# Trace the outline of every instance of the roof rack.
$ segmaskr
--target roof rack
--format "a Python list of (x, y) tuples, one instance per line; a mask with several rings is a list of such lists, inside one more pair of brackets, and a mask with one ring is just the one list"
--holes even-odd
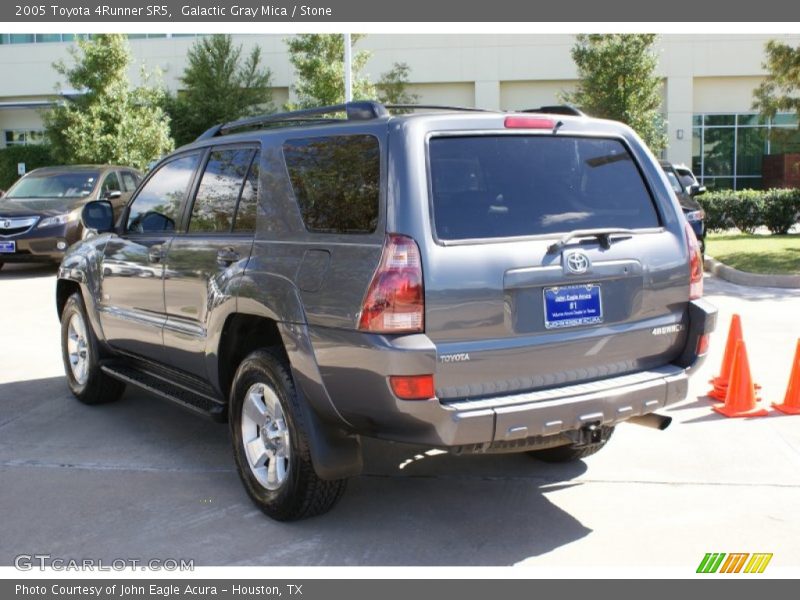
[(571, 116), (578, 116), (583, 117), (587, 115), (573, 105), (567, 104), (561, 105), (550, 105), (537, 108), (525, 109), (520, 112), (529, 113), (536, 113), (555, 114)]
[[(256, 116), (213, 126), (198, 137), (197, 141), (231, 133), (233, 130), (265, 126), (290, 126), (300, 123), (320, 123), (369, 120), (388, 116), (388, 111), (381, 103), (370, 101), (359, 101), (323, 107)], [(325, 115), (334, 115), (338, 113), (345, 113), (346, 119), (335, 118)]]
[(414, 104), (388, 104), (383, 107), (389, 110), (438, 110), (449, 111), (472, 112), (491, 112), (486, 109), (468, 107), (440, 105)]

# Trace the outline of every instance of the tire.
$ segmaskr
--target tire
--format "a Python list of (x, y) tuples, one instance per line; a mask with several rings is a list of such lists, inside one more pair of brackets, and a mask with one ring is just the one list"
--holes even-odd
[(79, 293), (73, 293), (66, 302), (61, 318), (61, 337), (62, 355), (68, 386), (73, 395), (82, 403), (90, 405), (112, 402), (120, 398), (125, 389), (125, 384), (103, 373), (99, 364), (99, 345), (87, 316), (82, 297)]
[(604, 440), (600, 442), (581, 445), (571, 444), (527, 452), (529, 455), (535, 459), (550, 463), (565, 463), (572, 462), (586, 458), (599, 452), (607, 443), (614, 431), (614, 427), (609, 427)]
[(288, 364), (278, 348), (256, 350), (243, 360), (236, 373), (232, 386), (229, 407), (229, 423), (237, 469), (247, 492), (254, 503), (268, 516), (279, 521), (299, 520), (328, 512), (340, 499), (346, 487), (346, 479), (327, 481), (318, 477), (312, 465), (308, 441), (308, 431)]

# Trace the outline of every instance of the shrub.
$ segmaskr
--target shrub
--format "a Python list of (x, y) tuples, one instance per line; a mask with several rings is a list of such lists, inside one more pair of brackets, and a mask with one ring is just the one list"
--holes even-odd
[(18, 163), (25, 163), (27, 172), (39, 167), (48, 166), (54, 164), (49, 147), (45, 145), (29, 145), (27, 146), (10, 146), (4, 149), (0, 149), (0, 189), (6, 190), (19, 178), (18, 171)]
[(729, 220), (727, 215), (729, 205), (735, 201), (732, 196), (735, 193), (726, 189), (721, 191), (711, 191), (701, 196), (696, 197), (705, 212), (705, 221), (707, 229), (713, 231), (718, 231), (730, 228), (733, 224)]
[(751, 234), (760, 226), (764, 224), (764, 218), (765, 192), (758, 190), (741, 190), (732, 193), (732, 199), (726, 207), (726, 214), (735, 227), (739, 229), (742, 233)]
[(800, 215), (800, 190), (796, 189), (773, 189), (765, 192), (764, 213), (764, 225), (774, 234), (787, 234), (793, 225), (797, 222)]

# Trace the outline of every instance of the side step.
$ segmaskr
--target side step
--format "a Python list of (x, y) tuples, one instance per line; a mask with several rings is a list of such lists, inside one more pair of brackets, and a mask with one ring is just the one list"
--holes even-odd
[(215, 420), (223, 420), (226, 413), (226, 406), (224, 402), (214, 395), (211, 389), (201, 390), (188, 383), (179, 383), (165, 373), (157, 373), (119, 362), (115, 361), (101, 364), (102, 371), (114, 378), (137, 387), (178, 404), (194, 412), (210, 417)]

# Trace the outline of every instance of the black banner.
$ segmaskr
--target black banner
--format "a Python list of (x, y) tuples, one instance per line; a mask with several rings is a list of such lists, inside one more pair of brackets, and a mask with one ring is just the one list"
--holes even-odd
[(36, 0), (0, 4), (0, 20), (14, 22), (257, 22), (261, 23), (280, 22), (314, 23), (327, 22), (657, 22), (777, 22), (782, 24), (800, 20), (800, 3), (781, 0), (762, 0), (756, 3), (739, 0), (721, 1), (672, 0), (668, 2), (643, 2), (639, 0), (606, 0), (602, 2), (579, 0), (567, 3), (511, 0), (462, 0), (449, 2), (422, 0), (406, 0), (402, 2), (377, 2), (373, 0), (310, 0), (306, 2), (242, 0), (238, 1), (132, 0), (103, 2), (95, 0)]
[(673, 600), (678, 595), (712, 594), (729, 600), (771, 593), (779, 595), (783, 586), (779, 580), (744, 581), (740, 579), (709, 581), (687, 580), (655, 581), (571, 580), (567, 581), (516, 579), (492, 580), (273, 580), (262, 579), (234, 580), (165, 580), (115, 580), (42, 579), (21, 581), (10, 580), (0, 581), (0, 596), (5, 600), (193, 600), (211, 598), (221, 600), (262, 600), (278, 598), (285, 600), (350, 600), (355, 599), (416, 600), (456, 598), (460, 600), (478, 600), (540, 597), (545, 594), (568, 598), (586, 598), (613, 594), (617, 598), (635, 598), (646, 597), (650, 600)]

